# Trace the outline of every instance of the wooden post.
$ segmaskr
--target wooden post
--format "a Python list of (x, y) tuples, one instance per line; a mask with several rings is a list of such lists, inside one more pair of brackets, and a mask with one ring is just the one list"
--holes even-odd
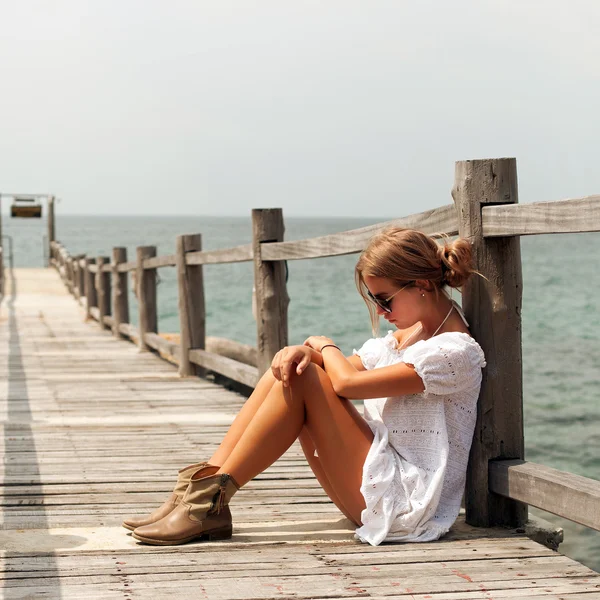
[(139, 317), (138, 321), (139, 325), (139, 347), (140, 351), (148, 351), (149, 347), (145, 342), (144, 337), (146, 333), (157, 332), (157, 302), (156, 279), (156, 269), (143, 269), (143, 261), (147, 258), (151, 258), (156, 256), (156, 246), (141, 246), (137, 248), (137, 258), (136, 281)]
[(109, 263), (109, 258), (104, 256), (99, 256), (96, 263), (98, 268), (96, 275), (96, 285), (99, 313), (99, 324), (104, 330), (105, 326), (104, 317), (111, 314), (111, 288), (110, 273), (104, 271), (104, 265)]
[(516, 160), (512, 158), (456, 162), (455, 181), (452, 193), (458, 213), (459, 235), (472, 241), (476, 270), (488, 279), (473, 275), (463, 289), (463, 306), (473, 334), (484, 350), (487, 366), (483, 372), (483, 381), (478, 406), (478, 417), (470, 456), (465, 498), (466, 519), (469, 524), (486, 527), (497, 525), (516, 527), (523, 525), (527, 519), (527, 506), (489, 492), (488, 481), (488, 462), (494, 459), (520, 459), (524, 458), (521, 323), (522, 283), (520, 241), (518, 237), (494, 238), (484, 239), (482, 233), (482, 206), (518, 203)]
[(113, 316), (113, 335), (120, 338), (122, 335), (119, 330), (120, 324), (129, 322), (128, 287), (128, 272), (118, 272), (118, 265), (127, 262), (127, 249), (124, 247), (114, 247), (112, 255), (112, 294)]
[(184, 376), (196, 375), (205, 376), (205, 370), (189, 361), (188, 353), (190, 349), (205, 349), (206, 342), (205, 321), (205, 303), (202, 265), (187, 265), (185, 258), (187, 252), (200, 251), (202, 246), (200, 233), (193, 235), (181, 235), (176, 237), (176, 255), (177, 259), (178, 301), (180, 324), (180, 350), (179, 375)]
[(83, 259), (85, 261), (86, 256), (87, 255), (83, 254), (78, 257), (77, 262), (77, 282), (79, 293), (79, 298), (85, 296), (85, 267), (80, 266)]
[(252, 209), (254, 269), (254, 280), (256, 292), (257, 316), (257, 339), (258, 357), (257, 368), (260, 376), (269, 369), (274, 356), (280, 349), (288, 344), (288, 332), (287, 309), (289, 302), (286, 286), (285, 275), (285, 266), (283, 261), (263, 261), (261, 257), (261, 242), (283, 242), (284, 230), (283, 214), (281, 209)]
[(89, 265), (95, 263), (95, 259), (86, 257), (85, 259), (84, 274), (84, 285), (86, 300), (86, 320), (91, 319), (91, 314), (90, 309), (97, 306), (97, 298), (94, 273), (89, 270)]
[(54, 196), (49, 196), (47, 206), (48, 211), (47, 222), (47, 226), (48, 230), (47, 234), (48, 252), (48, 266), (51, 266), (52, 256), (52, 244), (55, 240), (55, 227), (54, 210), (55, 200)]

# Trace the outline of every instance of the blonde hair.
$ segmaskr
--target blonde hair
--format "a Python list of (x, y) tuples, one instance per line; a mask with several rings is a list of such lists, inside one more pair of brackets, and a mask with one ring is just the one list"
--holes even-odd
[(417, 280), (429, 281), (436, 295), (445, 286), (460, 288), (473, 272), (477, 272), (473, 269), (471, 246), (467, 240), (460, 238), (451, 241), (446, 237), (441, 245), (431, 237), (417, 230), (389, 227), (374, 236), (360, 256), (355, 269), (356, 284), (359, 292), (365, 301), (369, 310), (374, 335), (378, 335), (379, 321), (375, 305), (368, 296), (368, 289), (364, 280), (364, 275), (386, 278), (390, 280), (398, 287), (409, 286)]

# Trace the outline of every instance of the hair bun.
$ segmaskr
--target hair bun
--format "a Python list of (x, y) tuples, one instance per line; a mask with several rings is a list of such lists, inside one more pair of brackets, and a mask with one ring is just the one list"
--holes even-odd
[(460, 238), (440, 246), (439, 255), (441, 266), (443, 283), (454, 288), (459, 288), (465, 283), (473, 271), (473, 262), (471, 246), (467, 240)]

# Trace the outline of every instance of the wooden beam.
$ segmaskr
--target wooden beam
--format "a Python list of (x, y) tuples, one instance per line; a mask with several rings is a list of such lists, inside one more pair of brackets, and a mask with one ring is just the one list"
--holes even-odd
[(206, 336), (206, 351), (224, 356), (245, 364), (256, 367), (258, 353), (257, 348), (237, 341), (219, 337)]
[(155, 269), (160, 267), (169, 266), (176, 266), (176, 255), (172, 254), (173, 255), (168, 255), (158, 256), (153, 258), (149, 258), (145, 260), (143, 265), (144, 269)]
[(406, 217), (353, 230), (305, 240), (263, 244), (261, 251), (263, 260), (291, 260), (343, 255), (361, 252), (375, 234), (389, 226), (394, 226), (417, 229), (431, 235), (438, 234), (456, 235), (458, 230), (456, 209), (452, 204)]
[(501, 461), (491, 461), (489, 465), (489, 481), (490, 491), (508, 498), (520, 501), (600, 531), (600, 481), (595, 480), (541, 465), (520, 460), (503, 460)]
[(174, 343), (162, 337), (156, 333), (147, 333), (144, 337), (147, 345), (157, 351), (161, 357), (175, 364), (179, 364), (181, 357), (181, 352), (179, 344)]
[(136, 281), (138, 308), (139, 338), (139, 347), (141, 351), (147, 351), (149, 348), (145, 340), (145, 333), (156, 333), (158, 329), (157, 306), (156, 269), (144, 269), (143, 263), (145, 259), (156, 256), (156, 246), (141, 246), (136, 249), (137, 255)]
[(84, 260), (84, 285), (86, 300), (86, 319), (91, 319), (91, 308), (96, 307), (97, 305), (97, 296), (94, 276), (90, 268), (95, 261), (95, 258), (85, 257)]
[(191, 349), (188, 354), (190, 361), (207, 369), (223, 375), (233, 380), (241, 383), (250, 387), (255, 387), (259, 379), (258, 369), (226, 357), (214, 354), (198, 349)]
[(487, 365), (483, 372), (483, 381), (477, 409), (477, 422), (470, 455), (465, 497), (466, 519), (469, 524), (477, 526), (505, 525), (514, 527), (521, 526), (527, 519), (527, 509), (524, 504), (489, 493), (488, 462), (495, 459), (522, 459), (524, 455), (522, 391), (521, 311), (522, 281), (519, 238), (484, 239), (482, 228), (482, 208), (489, 204), (512, 204), (518, 202), (516, 160), (508, 158), (456, 162), (454, 187), (452, 193), (459, 215), (459, 234), (472, 242), (475, 269), (485, 277), (473, 275), (463, 288), (463, 307), (474, 337), (480, 344), (485, 354)]
[(600, 231), (600, 195), (596, 195), (577, 199), (571, 199), (549, 202), (542, 202), (519, 205), (505, 205), (484, 207), (482, 211), (483, 233), (484, 237), (496, 237), (524, 235), (593, 232)]
[(54, 210), (55, 204), (55, 200), (54, 196), (48, 196), (47, 207), (48, 212), (47, 219), (47, 233), (48, 253), (48, 258), (49, 262), (48, 266), (51, 266), (52, 250), (52, 246), (55, 239), (55, 215)]
[(284, 234), (283, 214), (281, 209), (253, 209), (252, 213), (253, 235), (254, 283), (256, 291), (257, 323), (258, 372), (260, 376), (269, 369), (274, 355), (282, 348), (288, 344), (288, 330), (287, 309), (289, 302), (286, 286), (285, 275), (285, 266), (283, 261), (264, 261), (262, 255), (263, 244), (282, 241)]
[(104, 266), (110, 263), (108, 257), (102, 256), (97, 256), (97, 270), (95, 279), (99, 312), (99, 323), (103, 329), (105, 326), (104, 317), (111, 314), (111, 287), (110, 274), (104, 271)]
[(215, 264), (221, 264), (237, 262), (248, 262), (253, 260), (252, 244), (245, 245), (229, 248), (207, 251), (202, 251), (186, 254), (186, 261), (188, 265)]
[(121, 338), (120, 325), (129, 321), (128, 277), (127, 272), (119, 272), (119, 266), (127, 261), (127, 247), (114, 247), (112, 253), (112, 297), (113, 313), (114, 317), (112, 330), (115, 337)]
[(177, 277), (178, 285), (178, 301), (180, 324), (180, 342), (181, 354), (179, 362), (179, 376), (205, 375), (204, 369), (190, 362), (188, 355), (190, 348), (204, 349), (206, 341), (205, 320), (205, 302), (203, 280), (202, 265), (187, 265), (186, 260), (186, 252), (192, 252), (201, 251), (202, 245), (200, 234), (177, 236), (176, 241)]

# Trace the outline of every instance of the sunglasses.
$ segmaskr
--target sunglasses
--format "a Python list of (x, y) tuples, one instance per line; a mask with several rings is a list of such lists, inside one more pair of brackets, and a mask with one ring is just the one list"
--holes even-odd
[(399, 292), (403, 290), (411, 284), (407, 284), (395, 292), (391, 296), (386, 299), (383, 299), (373, 295), (368, 289), (368, 287), (366, 291), (369, 298), (386, 313), (392, 313), (391, 304), (392, 300)]

